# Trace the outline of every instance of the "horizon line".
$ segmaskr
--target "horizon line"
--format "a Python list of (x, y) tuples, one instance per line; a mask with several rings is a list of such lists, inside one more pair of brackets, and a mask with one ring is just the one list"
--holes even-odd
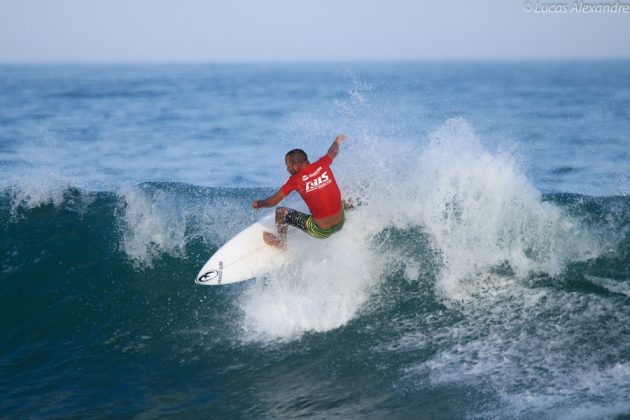
[(599, 61), (623, 61), (630, 60), (630, 55), (626, 56), (594, 57), (518, 57), (496, 58), (485, 57), (465, 58), (410, 58), (388, 59), (346, 59), (342, 60), (324, 59), (304, 59), (300, 60), (290, 59), (277, 59), (261, 60), (257, 59), (229, 60), (114, 60), (45, 60), (41, 61), (33, 60), (0, 60), (0, 65), (49, 65), (53, 66), (72, 65), (268, 65), (283, 64), (287, 65), (306, 64), (371, 64), (436, 63), (497, 63), (542, 62), (576, 62)]

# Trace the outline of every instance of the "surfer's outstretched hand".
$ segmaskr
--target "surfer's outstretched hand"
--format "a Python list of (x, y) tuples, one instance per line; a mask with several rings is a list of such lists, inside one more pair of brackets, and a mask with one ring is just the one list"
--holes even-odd
[(327, 156), (331, 158), (333, 161), (339, 152), (340, 146), (342, 142), (348, 138), (348, 136), (344, 134), (339, 134), (335, 139), (329, 148), (327, 152)]

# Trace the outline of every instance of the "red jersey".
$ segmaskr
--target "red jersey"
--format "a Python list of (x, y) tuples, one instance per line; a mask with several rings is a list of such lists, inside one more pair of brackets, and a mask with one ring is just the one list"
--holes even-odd
[(286, 197), (293, 190), (298, 191), (310, 210), (311, 214), (314, 219), (319, 219), (336, 214), (342, 210), (341, 199), (341, 194), (329, 165), (333, 162), (329, 156), (325, 155), (315, 162), (311, 164), (289, 178), (285, 184), (280, 189)]

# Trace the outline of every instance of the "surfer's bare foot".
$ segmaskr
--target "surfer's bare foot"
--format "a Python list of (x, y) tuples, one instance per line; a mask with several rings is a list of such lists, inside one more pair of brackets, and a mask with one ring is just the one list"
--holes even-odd
[(279, 249), (284, 250), (285, 248), (285, 243), (282, 241), (275, 235), (269, 232), (263, 232), (263, 239), (266, 244), (273, 246)]

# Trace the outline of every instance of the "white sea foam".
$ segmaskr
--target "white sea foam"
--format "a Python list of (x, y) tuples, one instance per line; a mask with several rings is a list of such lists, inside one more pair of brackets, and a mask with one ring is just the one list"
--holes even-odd
[[(76, 176), (72, 171), (68, 170), (68, 166), (75, 164), (79, 159), (80, 151), (67, 147), (46, 129), (41, 129), (37, 140), (21, 142), (13, 146), (17, 148), (10, 153), (11, 159), (21, 163), (13, 168), (5, 169), (6, 175), (0, 181), (0, 191), (8, 191), (11, 199), (11, 213), (14, 220), (19, 219), (21, 211), (29, 210), (46, 205), (52, 205), (59, 208), (63, 203), (68, 190), (72, 188), (82, 188), (85, 184), (85, 180)], [(84, 208), (94, 199), (88, 194), (82, 194), (80, 203), (76, 203), (79, 207)], [(82, 170), (87, 174), (91, 171), (91, 166), (85, 165)]]
[(214, 195), (210, 192), (207, 196), (203, 194), (193, 197), (188, 194), (180, 195), (176, 192), (153, 185), (148, 184), (139, 186), (125, 186), (118, 189), (119, 206), (117, 212), (118, 227), (121, 234), (120, 248), (134, 264), (140, 267), (151, 267), (153, 263), (165, 254), (176, 257), (186, 257), (186, 245), (194, 238), (199, 238), (212, 245), (219, 246), (256, 219), (254, 213), (246, 204), (229, 196), (225, 197), (221, 194)]
[(183, 256), (186, 240), (186, 216), (179, 213), (171, 198), (161, 191), (156, 191), (150, 195), (141, 188), (136, 186), (121, 188), (119, 192), (121, 202), (119, 227), (122, 235), (121, 247), (129, 258), (136, 264), (140, 266), (151, 266), (155, 258), (164, 253), (174, 256)]
[(63, 202), (65, 192), (68, 188), (70, 184), (67, 180), (52, 173), (35, 178), (31, 177), (18, 179), (14, 178), (10, 185), (9, 190), (11, 198), (11, 208), (12, 214), (16, 215), (19, 209), (32, 209), (43, 205), (52, 204), (57, 207)]
[(518, 280), (533, 272), (542, 272), (555, 275), (561, 272), (568, 262), (591, 258), (598, 254), (599, 246), (597, 239), (553, 204), (543, 202), (540, 194), (530, 183), (509, 154), (488, 152), (465, 120), (453, 118), (436, 130), (424, 144), (416, 145), (377, 137), (354, 138), (346, 143), (345, 155), (356, 153), (355, 159), (338, 159), (334, 168), (343, 190), (366, 204), (348, 215), (348, 223), (342, 232), (323, 242), (301, 240), (309, 245), (301, 251), (292, 250), (292, 263), (282, 272), (273, 274), (265, 284), (257, 284), (247, 291), (241, 303), (247, 337), (293, 338), (307, 331), (325, 331), (342, 326), (354, 317), (390, 264), (397, 262), (404, 264), (406, 276), (414, 281), (423, 272), (416, 257), (402, 249), (374, 250), (369, 244), (378, 233), (390, 227), (408, 228), (418, 227), (429, 236), (430, 244), (440, 256), (441, 264), (437, 269), (438, 289), (447, 299), (464, 299), (475, 293), (474, 280), (485, 276), (498, 266), (508, 265)]
[[(475, 282), (475, 297), (459, 307), (463, 319), (452, 325), (442, 327), (431, 334), (431, 347), (442, 349), (429, 359), (405, 369), (405, 377), (413, 382), (414, 378), (434, 384), (465, 384), (497, 395), (500, 403), (482, 417), (500, 417), (607, 418), (627, 412), (630, 408), (627, 398), (630, 388), (627, 363), (619, 363), (628, 347), (626, 319), (630, 314), (620, 301), (596, 295), (550, 289), (532, 289), (521, 285), (517, 279), (490, 275)], [(405, 334), (393, 346), (400, 352), (410, 352), (426, 347), (426, 339), (422, 338), (416, 340), (414, 334)], [(601, 328), (603, 320), (607, 320), (605, 329)]]
[(394, 172), (397, 182), (389, 178), (389, 184), (373, 186), (371, 205), (378, 207), (379, 216), (398, 226), (421, 226), (431, 237), (435, 247), (440, 251), (444, 264), (439, 275), (439, 287), (446, 296), (459, 299), (466, 295), (465, 281), (506, 262), (519, 278), (531, 272), (543, 272), (555, 275), (563, 270), (567, 262), (592, 258), (600, 251), (598, 241), (575, 220), (565, 215), (553, 204), (542, 202), (541, 195), (530, 183), (509, 154), (489, 153), (464, 119), (451, 119), (431, 135), (427, 145), (415, 151), (406, 151), (405, 158), (400, 164), (405, 170)]
[(277, 272), (270, 274), (266, 280), (255, 283), (240, 297), (240, 306), (243, 313), (242, 326), (245, 340), (284, 340), (296, 338), (306, 332), (319, 332), (331, 330), (344, 325), (355, 316), (371, 293), (371, 288), (379, 279), (380, 271), (372, 269), (374, 265), (372, 253), (366, 246), (367, 242), (361, 226), (362, 215), (357, 212), (347, 223), (343, 231), (324, 241), (302, 236), (298, 239), (294, 236), (289, 238), (290, 262)]

